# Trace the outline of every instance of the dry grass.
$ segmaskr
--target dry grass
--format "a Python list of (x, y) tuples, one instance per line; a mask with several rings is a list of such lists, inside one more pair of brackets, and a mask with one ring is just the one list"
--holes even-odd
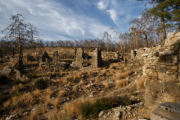
[(60, 98), (61, 98), (66, 94), (66, 90), (64, 89), (59, 91), (57, 96)]
[(42, 92), (38, 89), (37, 88), (34, 92), (33, 90), (33, 96), (38, 97), (40, 97), (41, 93)]
[(19, 100), (17, 96), (14, 96), (12, 99), (12, 105), (14, 106), (18, 105)]
[(68, 81), (68, 79), (67, 81), (68, 77), (64, 77), (60, 79), (62, 80), (61, 81), (64, 86)]
[(23, 89), (24, 87), (24, 86), (21, 82), (18, 86), (19, 89)]
[(47, 114), (48, 120), (62, 120), (60, 117), (60, 116), (57, 110), (52, 110), (54, 111), (51, 111)]
[(77, 77), (81, 78), (84, 73), (85, 72), (81, 71), (77, 73)]
[(82, 80), (80, 80), (79, 85), (83, 85), (84, 83), (84, 81)]
[(74, 85), (72, 89), (72, 92), (75, 92), (73, 93), (77, 92), (78, 88), (78, 85)]
[(45, 113), (47, 110), (48, 109), (44, 106), (42, 106), (38, 109), (43, 113)]
[(54, 104), (55, 109), (57, 109), (59, 104), (59, 98), (55, 98), (57, 99), (54, 99), (53, 106)]
[(106, 81), (101, 84), (103, 84), (105, 89), (108, 89), (109, 88), (109, 84), (108, 81)]
[(40, 120), (39, 114), (40, 116), (40, 111), (35, 111), (31, 112), (31, 113), (29, 117), (30, 120)]
[(121, 88), (126, 86), (130, 83), (129, 82), (128, 80), (119, 80), (117, 81), (116, 82), (116, 86), (117, 88)]
[(123, 79), (127, 77), (131, 74), (132, 74), (132, 71), (130, 70), (127, 71), (122, 73), (117, 73), (115, 76), (116, 79)]
[(71, 118), (75, 116), (78, 117), (80, 120), (82, 118), (81, 111), (82, 106), (87, 100), (84, 98), (80, 98), (76, 100), (71, 102), (67, 103), (64, 104), (62, 110), (63, 108), (63, 112), (61, 112), (61, 118), (67, 118), (68, 116), (69, 119), (73, 119)]
[(97, 83), (101, 80), (100, 79), (99, 77), (95, 77), (94, 79), (96, 84)]
[(11, 91), (14, 93), (18, 92), (19, 90), (18, 86), (16, 85), (14, 86), (13, 86)]
[(87, 74), (89, 77), (94, 73), (90, 71), (89, 72), (88, 70)]
[(44, 102), (47, 107), (48, 107), (51, 101), (51, 98), (48, 96), (46, 96), (45, 101), (46, 102)]
[(28, 105), (32, 105), (34, 103), (33, 99), (34, 101), (33, 96), (32, 94), (28, 92), (29, 93), (24, 93), (26, 94), (22, 95), (23, 99), (23, 102)]
[(142, 90), (145, 86), (144, 85), (145, 79), (143, 77), (142, 79), (136, 80), (136, 85), (138, 90)]
[(3, 103), (3, 107), (6, 108), (10, 107), (11, 103), (11, 100), (10, 99), (8, 100), (7, 101)]
[(49, 97), (51, 97), (53, 92), (52, 90), (48, 88), (48, 89), (45, 90), (45, 94)]

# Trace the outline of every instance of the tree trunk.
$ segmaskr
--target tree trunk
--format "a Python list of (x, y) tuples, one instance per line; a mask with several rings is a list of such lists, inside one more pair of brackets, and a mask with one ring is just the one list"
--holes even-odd
[(163, 38), (161, 42), (163, 44), (166, 38), (166, 32), (165, 23), (165, 19), (162, 15), (161, 19), (161, 23), (163, 35)]
[(19, 70), (23, 70), (23, 51), (22, 48), (23, 50), (22, 45), (22, 39), (21, 41), (22, 38), (20, 36), (20, 32), (19, 30), (18, 41), (18, 45), (19, 53), (18, 66)]

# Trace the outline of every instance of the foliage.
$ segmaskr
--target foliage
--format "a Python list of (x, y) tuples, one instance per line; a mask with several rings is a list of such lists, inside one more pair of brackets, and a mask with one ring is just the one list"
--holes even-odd
[(22, 81), (20, 80), (16, 80), (15, 83), (18, 84), (22, 83)]
[(38, 79), (35, 83), (35, 85), (34, 83), (35, 88), (40, 89), (45, 89), (47, 86), (47, 82), (46, 81), (42, 79)]
[(159, 52), (156, 52), (154, 55), (157, 57), (159, 57)]
[(95, 103), (91, 103), (89, 102), (85, 103), (82, 107), (82, 115), (86, 118), (93, 118), (97, 117), (99, 113), (101, 110), (105, 110), (109, 109), (113, 107), (113, 103), (112, 105), (111, 102), (106, 100), (107, 99), (102, 98), (104, 99), (98, 99)]
[(117, 97), (110, 97), (108, 98), (102, 98), (98, 99), (94, 102), (89, 102), (89, 101), (83, 104), (81, 111), (83, 116), (83, 117), (88, 118), (96, 118), (98, 115), (100, 111), (109, 109), (113, 107), (115, 107), (119, 105), (123, 105), (124, 106), (136, 103), (137, 101), (130, 100), (128, 97), (121, 97), (123, 98)]

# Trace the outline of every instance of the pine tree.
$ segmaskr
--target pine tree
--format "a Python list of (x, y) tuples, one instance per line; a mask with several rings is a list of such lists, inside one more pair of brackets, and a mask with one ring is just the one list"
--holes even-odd
[(162, 39), (163, 41), (166, 37), (166, 27), (171, 25), (169, 23), (173, 24), (173, 27), (178, 31), (180, 31), (180, 0), (149, 0), (149, 3), (153, 4), (153, 7), (150, 9), (149, 10), (150, 13), (152, 13), (152, 15), (159, 17), (161, 21), (161, 29), (160, 27), (162, 34), (163, 32), (163, 39)]

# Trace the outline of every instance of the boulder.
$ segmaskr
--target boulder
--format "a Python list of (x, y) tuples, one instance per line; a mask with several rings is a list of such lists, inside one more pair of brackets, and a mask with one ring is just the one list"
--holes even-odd
[(163, 45), (168, 46), (170, 46), (177, 42), (180, 42), (180, 32), (176, 33), (170, 33), (167, 35), (167, 39), (165, 40), (165, 44)]
[(180, 118), (180, 103), (165, 102), (167, 103), (163, 103), (158, 106), (151, 114), (150, 118), (152, 119), (150, 120), (179, 120)]

